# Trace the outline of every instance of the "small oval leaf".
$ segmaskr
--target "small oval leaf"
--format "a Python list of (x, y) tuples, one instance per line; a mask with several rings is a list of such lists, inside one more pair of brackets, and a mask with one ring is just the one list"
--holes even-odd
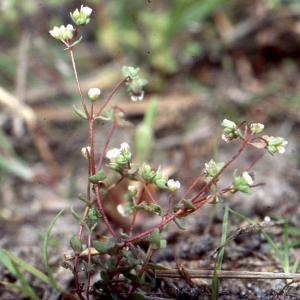
[(73, 105), (73, 109), (76, 114), (83, 119), (88, 120), (88, 117), (87, 117), (85, 112), (79, 109), (77, 109), (75, 105)]

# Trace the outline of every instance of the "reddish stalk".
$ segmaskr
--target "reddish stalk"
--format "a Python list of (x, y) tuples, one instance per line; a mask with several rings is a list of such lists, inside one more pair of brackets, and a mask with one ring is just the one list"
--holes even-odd
[[(202, 207), (210, 198), (208, 197), (205, 198), (200, 201), (196, 201), (215, 181), (219, 176), (241, 153), (248, 144), (249, 139), (253, 136), (251, 135), (245, 140), (244, 140), (242, 145), (238, 150), (233, 156), (209, 182), (192, 198), (193, 203), (196, 207), (196, 209), (198, 209)], [(132, 237), (126, 239), (127, 244), (144, 237), (150, 234), (156, 229), (160, 229), (165, 225), (173, 220), (178, 217), (186, 211), (186, 208), (182, 208), (167, 218), (157, 225), (142, 233), (136, 235)], [(181, 202), (183, 199), (182, 197)]]

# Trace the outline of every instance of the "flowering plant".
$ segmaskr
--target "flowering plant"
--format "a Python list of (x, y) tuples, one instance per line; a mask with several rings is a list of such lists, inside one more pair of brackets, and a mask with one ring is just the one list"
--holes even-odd
[[(284, 153), (287, 142), (283, 138), (264, 135), (258, 136), (264, 129), (264, 124), (253, 124), (249, 125), (245, 122), (237, 125), (232, 121), (224, 119), (222, 123), (223, 129), (222, 137), (227, 143), (238, 138), (242, 142), (240, 148), (227, 163), (211, 161), (205, 164), (204, 168), (199, 175), (179, 198), (177, 191), (182, 188), (180, 182), (167, 176), (159, 166), (157, 170), (152, 169), (151, 165), (144, 161), (135, 162), (135, 157), (129, 144), (125, 141), (121, 141), (120, 148), (107, 149), (115, 128), (121, 125), (125, 118), (125, 114), (115, 107), (104, 115), (104, 110), (115, 93), (123, 84), (127, 85), (129, 94), (132, 101), (143, 100), (145, 93), (143, 89), (148, 81), (139, 77), (139, 68), (124, 66), (122, 70), (123, 79), (119, 82), (107, 99), (97, 109), (96, 105), (100, 102), (101, 91), (97, 88), (91, 88), (88, 93), (90, 102), (86, 101), (82, 92), (77, 74), (73, 52), (74, 48), (82, 39), (75, 40), (81, 26), (87, 25), (90, 21), (92, 9), (82, 5), (80, 10), (76, 9), (70, 16), (76, 25), (74, 29), (72, 25), (57, 27), (50, 31), (51, 36), (63, 42), (70, 54), (82, 108), (73, 107), (76, 114), (89, 123), (89, 145), (81, 149), (82, 155), (87, 161), (87, 179), (88, 187), (86, 196), (81, 194), (77, 197), (84, 203), (83, 212), (80, 216), (72, 209), (72, 214), (79, 223), (78, 233), (71, 238), (70, 245), (73, 251), (73, 256), (65, 255), (65, 266), (71, 270), (74, 276), (75, 290), (80, 299), (89, 299), (92, 295), (96, 300), (108, 296), (112, 299), (143, 299), (143, 291), (151, 285), (145, 279), (145, 273), (149, 270), (154, 270), (164, 268), (151, 262), (155, 250), (167, 247), (167, 241), (161, 238), (161, 234), (167, 223), (174, 222), (180, 230), (185, 230), (180, 222), (181, 218), (186, 217), (202, 207), (205, 203), (215, 203), (226, 200), (226, 193), (238, 193), (251, 194), (250, 190), (256, 186), (253, 175), (247, 171), (242, 172), (241, 176), (236, 169), (233, 175), (233, 182), (224, 188), (219, 187), (218, 181), (224, 170), (228, 168), (249, 144), (260, 149), (266, 148), (269, 153)], [(112, 191), (125, 201), (114, 208), (123, 216), (131, 216), (131, 225), (128, 231), (122, 229), (118, 232), (108, 217), (105, 208), (105, 203)], [(111, 129), (101, 153), (99, 160), (96, 159), (94, 138), (95, 122), (99, 119), (111, 123)], [(160, 219), (157, 224), (141, 232), (137, 232), (136, 225), (137, 216), (142, 212), (158, 215)], [(151, 191), (150, 186), (154, 186), (168, 193), (168, 203), (166, 207), (162, 207)], [(99, 224), (105, 224), (110, 236), (100, 241), (95, 238), (93, 233)], [(190, 195), (193, 187), (204, 177), (205, 184), (195, 195)], [(115, 183), (110, 183), (106, 176), (109, 171), (118, 173), (118, 177)], [(142, 251), (138, 244), (142, 239), (149, 246), (146, 252)], [(92, 275), (96, 270), (100, 270), (100, 277), (92, 283)], [(83, 270), (86, 274), (86, 279), (83, 283), (79, 274)], [(121, 183), (126, 183), (127, 187), (124, 191), (121, 187)], [(105, 154), (110, 163), (105, 166)], [(87, 233), (87, 238), (83, 234), (85, 229)]]

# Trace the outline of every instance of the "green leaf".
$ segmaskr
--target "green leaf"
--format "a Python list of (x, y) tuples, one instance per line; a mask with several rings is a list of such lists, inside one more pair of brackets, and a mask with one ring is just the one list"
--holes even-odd
[(159, 205), (152, 203), (148, 203), (145, 201), (143, 201), (143, 202), (139, 204), (134, 206), (135, 209), (140, 210), (145, 210), (150, 212), (155, 213), (159, 215), (162, 215), (163, 211), (161, 207)]
[(89, 181), (94, 184), (98, 183), (99, 181), (103, 181), (106, 177), (105, 171), (104, 170), (100, 170), (100, 171), (96, 173), (96, 174), (89, 177)]
[(1, 250), (10, 260), (18, 265), (30, 273), (34, 276), (38, 278), (42, 281), (51, 286), (51, 282), (48, 276), (45, 275), (45, 274), (34, 267), (30, 265), (20, 258), (12, 254), (4, 249), (1, 249)]
[(26, 280), (20, 271), (15, 263), (11, 260), (8, 257), (4, 252), (0, 250), (0, 259), (10, 272), (15, 277), (20, 281), (21, 285), (12, 284), (7, 282), (0, 282), (0, 284), (14, 288), (22, 292), (31, 298), (35, 300), (39, 300), (38, 296), (37, 296), (32, 288)]
[(51, 270), (49, 263), (48, 253), (47, 251), (50, 234), (53, 227), (57, 220), (61, 215), (64, 211), (64, 209), (62, 209), (52, 221), (48, 229), (47, 230), (44, 240), (43, 247), (43, 253), (44, 263), (49, 277), (50, 285), (51, 286), (57, 290), (63, 292), (64, 292), (64, 289), (57, 284), (56, 281), (53, 276)]
[(126, 273), (122, 274), (125, 275), (123, 276), (129, 279), (134, 283), (135, 283), (139, 284), (141, 279), (140, 277), (134, 274), (130, 273)]
[(159, 249), (161, 248), (161, 244), (160, 235), (159, 229), (155, 229), (150, 235), (149, 237), (149, 241), (151, 244), (153, 249)]
[(145, 269), (158, 270), (167, 270), (170, 268), (165, 267), (165, 266), (153, 263), (146, 263), (144, 266)]
[(73, 105), (73, 109), (76, 114), (83, 119), (88, 120), (88, 118), (85, 112), (79, 109), (77, 109), (75, 105)]
[(81, 193), (78, 195), (78, 199), (79, 199), (88, 205), (90, 205), (94, 202), (87, 200)]
[(105, 272), (104, 270), (100, 272), (100, 276), (104, 283), (105, 282), (107, 283), (111, 281), (106, 271)]
[(166, 248), (167, 244), (167, 240), (166, 239), (162, 239), (160, 240), (159, 249), (163, 249)]
[(82, 38), (82, 35), (80, 38), (67, 48), (67, 50), (70, 48), (75, 46), (81, 42)]
[(107, 250), (106, 243), (98, 241), (94, 240), (96, 241), (92, 241), (92, 246), (101, 254), (106, 254), (107, 252)]
[(116, 263), (115, 261), (115, 257), (112, 257), (112, 256), (108, 259), (107, 264), (107, 266), (109, 271), (116, 271), (117, 269)]
[(183, 201), (182, 201), (185, 207), (189, 209), (195, 210), (196, 208), (193, 204), (191, 199), (183, 199)]
[(111, 120), (111, 117), (98, 116), (94, 119), (96, 120), (109, 121)]
[(73, 207), (71, 207), (71, 212), (74, 218), (79, 222), (83, 224), (84, 222), (78, 214), (74, 211)]
[(176, 219), (173, 219), (174, 222), (178, 228), (182, 230), (186, 230), (186, 228), (179, 222), (178, 218), (174, 218)]
[(40, 299), (35, 293), (31, 293), (26, 289), (28, 288), (19, 285), (6, 282), (0, 281), (0, 284), (9, 288), (18, 290), (18, 291), (22, 292), (26, 295), (32, 299), (36, 300), (40, 300)]
[(77, 236), (78, 235), (73, 235), (70, 240), (70, 245), (75, 254), (79, 254), (83, 251), (83, 247), (81, 242)]

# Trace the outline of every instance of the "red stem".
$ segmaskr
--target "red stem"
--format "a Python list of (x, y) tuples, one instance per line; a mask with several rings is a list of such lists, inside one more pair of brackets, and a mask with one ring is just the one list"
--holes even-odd
[(98, 112), (95, 116), (96, 117), (98, 117), (103, 110), (106, 106), (115, 93), (122, 84), (127, 81), (128, 77), (127, 77), (123, 79), (115, 86), (115, 87), (108, 98), (107, 99), (102, 106)]
[[(196, 201), (198, 197), (200, 197), (213, 183), (226, 168), (237, 158), (248, 144), (249, 139), (253, 136), (251, 135), (245, 140), (244, 140), (242, 145), (238, 150), (237, 152), (221, 169), (197, 194), (197, 195), (192, 198), (192, 201)], [(126, 239), (126, 243), (130, 243), (136, 240), (146, 236), (156, 229), (160, 229), (165, 225), (171, 221), (178, 217), (186, 211), (186, 207), (180, 209), (169, 217), (164, 220), (159, 224), (144, 232), (130, 238)], [(197, 208), (198, 209), (204, 205), (204, 204), (211, 198), (207, 197), (202, 200), (197, 202), (198, 203), (193, 202), (194, 206), (195, 204)]]

